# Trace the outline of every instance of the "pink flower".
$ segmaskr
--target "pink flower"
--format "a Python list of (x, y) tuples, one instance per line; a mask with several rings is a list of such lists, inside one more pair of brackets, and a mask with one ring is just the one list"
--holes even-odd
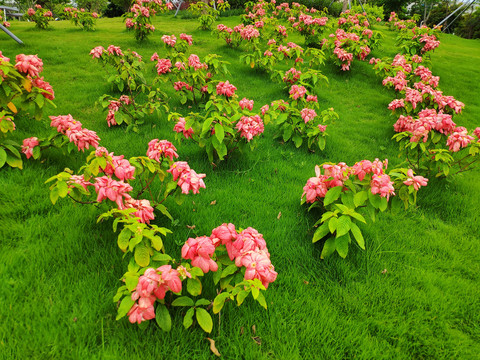
[[(228, 253), (230, 254), (229, 246), (230, 247), (232, 246), (232, 242), (237, 239), (237, 233), (234, 224), (229, 223), (227, 224), (225, 223), (220, 226), (212, 230), (211, 238), (214, 245), (217, 246), (221, 244), (226, 245)], [(230, 257), (232, 261), (234, 257)]]
[(292, 97), (295, 100), (299, 98), (303, 98), (305, 96), (306, 92), (306, 88), (303, 86), (293, 85), (291, 88), (289, 93), (291, 98)]
[(32, 16), (35, 15), (35, 10), (33, 8), (29, 8), (27, 12), (28, 16)]
[(303, 189), (304, 190), (302, 196), (306, 196), (306, 203), (313, 203), (318, 200), (324, 198), (328, 190), (327, 184), (325, 181), (328, 177), (323, 175), (322, 175), (308, 179), (306, 184)]
[(326, 131), (327, 127), (327, 125), (323, 125), (319, 124), (318, 127), (320, 131), (321, 133), (322, 131), (322, 133)]
[(120, 47), (114, 46), (115, 45), (111, 45), (107, 48), (107, 52), (112, 55), (123, 56), (125, 56), (124, 55), (121, 50)]
[(27, 74), (33, 77), (38, 77), (39, 73), (43, 71), (43, 64), (42, 60), (35, 55), (30, 55), (20, 54), (16, 56), (16, 61), (15, 68), (19, 71)]
[(453, 152), (457, 152), (462, 148), (464, 148), (468, 146), (474, 139), (475, 138), (467, 134), (467, 130), (460, 129), (460, 132), (458, 128), (453, 133), (453, 134), (448, 137), (446, 145), (449, 146), (449, 150)]
[(113, 152), (111, 155), (112, 159), (112, 173), (108, 174), (110, 175), (115, 174), (115, 176), (121, 180), (125, 180), (134, 179), (135, 167), (131, 165), (129, 161), (126, 159), (124, 159), (124, 155), (117, 156), (113, 156)]
[(233, 243), (229, 253), (229, 256), (232, 260), (234, 257), (236, 266), (239, 267), (242, 265), (242, 258), (246, 255), (252, 251), (265, 250), (266, 252), (266, 242), (262, 235), (256, 229), (249, 227), (238, 234), (237, 233), (236, 239)]
[(183, 171), (179, 177), (177, 184), (181, 189), (183, 194), (188, 194), (190, 190), (195, 194), (199, 193), (199, 188), (205, 188), (205, 184), (202, 179), (206, 177), (206, 174), (197, 174), (192, 168), (187, 171)]
[(390, 110), (394, 110), (398, 108), (405, 108), (404, 99), (395, 99), (389, 104), (388, 109)]
[(232, 97), (237, 89), (234, 85), (230, 84), (228, 80), (224, 82), (219, 82), (219, 83), (216, 88), (217, 94), (220, 95), (224, 95), (227, 97)]
[(262, 120), (258, 114), (250, 117), (243, 116), (236, 125), (237, 130), (241, 131), (241, 136), (247, 139), (247, 143), (254, 138), (253, 137), (258, 135), (264, 132), (264, 125)]
[(158, 59), (158, 61), (156, 65), (155, 66), (157, 70), (158, 75), (164, 74), (171, 71), (170, 68), (171, 70), (172, 65), (170, 59)]
[(174, 157), (178, 159), (178, 154), (176, 153), (176, 149), (172, 143), (166, 140), (152, 139), (148, 144), (147, 156), (151, 159), (157, 160), (155, 161), (160, 162), (160, 157), (165, 158), (169, 158), (172, 162)]
[(252, 100), (246, 99), (248, 98), (243, 98), (239, 103), (239, 105), (243, 111), (246, 108), (251, 111), (253, 109), (254, 101)]
[(173, 131), (177, 132), (178, 133), (183, 133), (184, 137), (188, 139), (188, 138), (192, 138), (193, 133), (194, 135), (194, 131), (191, 127), (187, 130), (185, 129), (185, 125), (186, 123), (185, 118), (180, 117), (178, 122), (175, 125), (173, 129)]
[(187, 45), (192, 45), (193, 43), (193, 37), (192, 35), (188, 35), (183, 33), (180, 34), (180, 39), (184, 40), (189, 44)]
[(23, 144), (22, 147), (21, 152), (25, 154), (27, 158), (28, 159), (33, 156), (33, 149), (40, 144), (37, 137), (30, 137), (32, 138), (27, 138), (23, 140)]
[(421, 186), (426, 186), (428, 181), (428, 179), (421, 176), (414, 176), (413, 171), (412, 169), (408, 169), (407, 174), (408, 178), (403, 183), (408, 186), (414, 185), (413, 186), (414, 188), (417, 192)]
[(195, 70), (196, 71), (198, 70), (206, 67), (206, 64), (202, 64), (197, 54), (191, 54), (188, 60), (189, 66), (193, 67)]
[(135, 25), (132, 19), (131, 18), (127, 18), (125, 21), (125, 24), (128, 29), (132, 28)]
[(192, 265), (198, 267), (205, 273), (209, 271), (214, 271), (214, 272), (218, 270), (218, 265), (211, 257), (215, 251), (215, 247), (213, 243), (212, 239), (206, 236), (194, 238), (189, 238), (182, 248), (182, 256), (184, 259), (188, 259), (192, 260)]
[(100, 58), (105, 50), (102, 46), (97, 46), (90, 51), (90, 55), (92, 55), (92, 58)]
[(116, 203), (119, 209), (125, 209), (126, 207), (123, 202), (124, 197), (127, 200), (132, 197), (127, 192), (134, 190), (129, 184), (122, 181), (117, 181), (107, 176), (102, 177), (97, 177), (94, 185), (97, 196), (97, 202), (101, 202), (106, 199), (108, 199)]
[(176, 37), (173, 35), (169, 36), (167, 35), (163, 35), (161, 39), (167, 45), (174, 47), (176, 43)]
[(50, 100), (54, 100), (55, 96), (54, 95), (54, 91), (52, 87), (49, 82), (43, 81), (44, 77), (39, 77), (35, 78), (32, 84), (34, 87), (45, 90), (47, 92), (42, 92), (42, 95), (46, 98)]
[(317, 115), (315, 111), (316, 110), (305, 108), (301, 110), (301, 116), (305, 123), (309, 122), (309, 121), (314, 119)]
[(477, 127), (474, 131), (473, 133), (476, 137), (480, 139), (480, 127)]
[(73, 129), (66, 130), (66, 134), (69, 139), (69, 141), (74, 143), (77, 147), (79, 151), (82, 150), (82, 153), (85, 149), (89, 149), (90, 146), (97, 148), (100, 140), (95, 131), (90, 130), (83, 128), (79, 130)]
[(386, 197), (388, 202), (390, 195), (395, 195), (394, 190), (393, 183), (390, 179), (389, 175), (384, 174), (382, 175), (377, 175), (375, 173), (372, 177), (371, 184), (370, 182), (371, 189), (371, 193), (374, 194), (378, 194), (382, 197)]
[(269, 104), (265, 105), (261, 107), (261, 111), (262, 115), (266, 115), (264, 114), (269, 111), (269, 105), (267, 105)]
[(154, 306), (153, 305), (155, 301), (156, 297), (152, 295), (147, 298), (141, 297), (138, 302), (134, 304), (127, 314), (131, 323), (135, 323), (135, 322), (139, 324), (143, 321), (148, 320), (155, 318)]
[(66, 134), (67, 129), (68, 130), (81, 130), (82, 126), (81, 122), (77, 121), (69, 114), (69, 115), (50, 116), (51, 121), (51, 125), (49, 126), (57, 128), (57, 132), (64, 134)]
[(315, 96), (313, 95), (307, 95), (306, 100), (308, 102), (318, 102), (318, 99), (316, 95)]
[(169, 172), (171, 173), (173, 177), (173, 181), (175, 181), (179, 178), (182, 173), (186, 171), (190, 171), (190, 168), (187, 162), (182, 161), (178, 161), (173, 164), (167, 172)]
[(241, 265), (246, 267), (245, 274), (245, 280), (259, 279), (266, 288), (268, 288), (269, 283), (274, 282), (277, 277), (277, 272), (275, 272), (273, 265), (272, 265), (268, 255), (262, 251), (252, 251), (246, 255), (242, 258)]

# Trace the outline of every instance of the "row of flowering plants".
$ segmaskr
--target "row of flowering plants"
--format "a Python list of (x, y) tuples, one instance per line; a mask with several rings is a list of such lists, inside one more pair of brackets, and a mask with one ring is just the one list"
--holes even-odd
[(393, 138), (399, 143), (401, 154), (413, 169), (418, 172), (430, 172), (438, 176), (447, 176), (472, 169), (478, 162), (480, 155), (480, 144), (479, 140), (480, 128), (470, 131), (454, 122), (453, 118), (462, 112), (465, 105), (451, 96), (444, 94), (438, 86), (440, 78), (433, 75), (429, 68), (423, 65), (423, 57), (416, 55), (411, 56), (398, 54), (393, 60), (372, 59), (375, 71), (383, 77), (383, 85), (392, 88), (398, 92), (398, 98), (389, 103), (389, 108), (394, 114), (399, 116), (394, 126), (396, 134)]
[(193, 43), (193, 36), (181, 33), (179, 39), (174, 35), (165, 35), (162, 37), (167, 53), (165, 58), (161, 58), (157, 53), (152, 54), (151, 61), (155, 62), (155, 66), (154, 70), (157, 75), (156, 81), (164, 83), (171, 83), (182, 104), (189, 102), (197, 103), (199, 100), (204, 102), (208, 100), (209, 96), (213, 90), (212, 86), (209, 86), (214, 78), (220, 75), (224, 76), (228, 74), (227, 63), (221, 59), (219, 55), (213, 54), (206, 55), (202, 62), (198, 55), (194, 54), (188, 55), (187, 50)]
[(125, 20), (126, 29), (133, 31), (135, 39), (142, 41), (144, 40), (156, 30), (152, 23), (152, 17), (159, 13), (163, 13), (174, 8), (172, 2), (164, 2), (163, 0), (149, 1), (135, 0), (128, 12), (126, 12), (123, 16)]
[(292, 141), (298, 149), (305, 142), (310, 150), (318, 146), (320, 150), (324, 150), (326, 144), (327, 126), (332, 123), (338, 118), (338, 114), (331, 108), (321, 111), (318, 102), (317, 96), (307, 94), (307, 89), (303, 86), (293, 85), (290, 90), (290, 103), (282, 100), (275, 100), (270, 106), (266, 105), (262, 107), (262, 113), (267, 123), (271, 119), (273, 123), (277, 128), (276, 137), (282, 138), (284, 142)]
[(38, 4), (36, 4), (33, 8), (29, 8), (27, 11), (27, 18), (35, 23), (36, 27), (40, 29), (47, 29), (49, 25), (49, 22), (54, 20), (53, 17), (52, 11), (48, 10), (49, 9), (42, 8), (42, 6)]
[(368, 218), (375, 222), (378, 212), (383, 212), (389, 209), (394, 212), (415, 205), (417, 193), (420, 188), (427, 185), (428, 179), (415, 175), (412, 169), (403, 168), (393, 169), (387, 173), (388, 161), (376, 161), (363, 160), (356, 163), (352, 166), (342, 163), (326, 163), (315, 167), (315, 176), (309, 179), (304, 187), (301, 202), (309, 205), (309, 211), (315, 208), (320, 208), (322, 212), (321, 218), (313, 225), (318, 227), (313, 236), (312, 242), (324, 240), (321, 258), (325, 258), (336, 252), (344, 259), (347, 255), (353, 239), (362, 250), (366, 247), (364, 237), (361, 230), (362, 224), (366, 224)]
[(341, 14), (340, 18), (325, 29), (326, 33), (330, 32), (329, 36), (323, 38), (320, 44), (322, 48), (333, 61), (337, 65), (344, 71), (348, 71), (354, 59), (365, 60), (372, 50), (377, 47), (382, 37), (381, 33), (370, 29), (370, 24), (366, 16), (362, 14), (352, 14), (348, 11)]
[(99, 16), (96, 12), (88, 12), (82, 8), (78, 9), (74, 7), (65, 7), (63, 11), (64, 18), (71, 20), (75, 26), (79, 26), (82, 30), (91, 31), (95, 30), (96, 20)]
[(404, 28), (399, 31), (396, 42), (397, 46), (399, 46), (404, 54), (417, 55), (424, 57), (428, 56), (440, 45), (440, 41), (438, 39), (440, 32), (440, 28), (437, 27), (431, 28), (425, 25), (419, 27), (415, 26), (414, 28)]
[(0, 168), (7, 164), (12, 167), (22, 168), (23, 165), (20, 153), (21, 145), (7, 137), (17, 128), (15, 123), (18, 113), (25, 119), (28, 118), (27, 112), (32, 112), (37, 120), (41, 120), (43, 109), (47, 104), (56, 107), (52, 101), (54, 98), (54, 92), (52, 87), (44, 78), (41, 74), (43, 70), (43, 61), (35, 55), (30, 55), (20, 54), (16, 56), (15, 63), (11, 63), (9, 58), (3, 56), (0, 50)]
[[(172, 324), (170, 310), (176, 307), (186, 308), (183, 324), (186, 329), (193, 325), (195, 318), (199, 326), (208, 333), (212, 332), (213, 322), (209, 309), (215, 314), (220, 312), (226, 302), (235, 300), (240, 306), (249, 294), (264, 307), (268, 307), (263, 292), (277, 278), (263, 235), (253, 228), (237, 230), (233, 224), (224, 224), (213, 230), (211, 235), (188, 239), (182, 247), (181, 259), (176, 260), (166, 253), (165, 239), (172, 232), (167, 228), (152, 224), (156, 219), (155, 210), (172, 220), (164, 202), (171, 195), (179, 206), (190, 192), (195, 194), (205, 187), (204, 174), (197, 174), (185, 161), (175, 161), (178, 155), (174, 146), (166, 140), (153, 139), (148, 145), (147, 155), (125, 159), (123, 155), (117, 155), (97, 145), (77, 175), (67, 170), (49, 179), (51, 200), (55, 204), (59, 197), (69, 197), (76, 202), (95, 205), (103, 211), (97, 221), (113, 218), (113, 228), (115, 232), (119, 231), (117, 242), (128, 266), (114, 299), (118, 306), (117, 320), (127, 316), (130, 322), (145, 328), (153, 318), (162, 330), (169, 331)], [(212, 292), (204, 277), (209, 271), (213, 273), (212, 281), (216, 291)], [(71, 119), (67, 117), (58, 117), (66, 127)], [(205, 292), (217, 294), (212, 298), (206, 297)], [(161, 186), (154, 186), (159, 180)], [(145, 194), (151, 199), (144, 199)]]
[(215, 88), (216, 95), (212, 95), (206, 104), (204, 114), (196, 113), (191, 113), (183, 117), (179, 114), (173, 113), (169, 114), (169, 119), (175, 121), (174, 131), (177, 132), (177, 139), (185, 138), (197, 142), (200, 147), (204, 148), (211, 163), (215, 160), (221, 161), (232, 152), (238, 149), (241, 153), (247, 149), (253, 150), (256, 146), (256, 137), (264, 132), (264, 123), (260, 115), (253, 113), (254, 101), (244, 98), (238, 102), (238, 95), (235, 94), (236, 87), (227, 81), (218, 83)]

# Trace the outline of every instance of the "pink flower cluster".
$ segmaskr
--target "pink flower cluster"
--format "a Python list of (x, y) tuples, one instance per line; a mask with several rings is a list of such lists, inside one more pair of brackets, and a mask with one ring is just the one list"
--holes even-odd
[(33, 77), (38, 77), (43, 70), (43, 64), (42, 60), (35, 55), (30, 55), (20, 54), (16, 56), (16, 61), (15, 68), (20, 72), (24, 73)]
[(293, 85), (290, 89), (289, 93), (291, 98), (295, 100), (299, 99), (304, 97), (306, 93), (306, 89), (304, 86), (298, 85)]
[(236, 126), (237, 130), (241, 132), (241, 137), (247, 138), (247, 142), (252, 141), (253, 137), (258, 135), (264, 132), (264, 125), (262, 120), (259, 115), (249, 116), (251, 117), (244, 116), (237, 122)]
[(219, 82), (219, 83), (216, 87), (216, 91), (218, 95), (223, 95), (227, 97), (231, 97), (235, 95), (235, 92), (237, 89), (234, 85), (230, 84), (228, 80), (224, 82)]
[(260, 36), (260, 33), (256, 27), (252, 25), (248, 25), (240, 29), (240, 35), (243, 39), (248, 41), (249, 40), (257, 38)]
[[(388, 161), (381, 162), (378, 158), (375, 161), (363, 160), (350, 167), (342, 162), (334, 165), (328, 164), (323, 165), (324, 174), (321, 173), (321, 168), (317, 165), (315, 169), (316, 176), (309, 179), (303, 189), (302, 199), (305, 196), (307, 203), (313, 203), (316, 201), (322, 201), (329, 189), (338, 186), (343, 186), (345, 181), (352, 176), (356, 176), (358, 180), (363, 181), (367, 175), (371, 175), (370, 182), (370, 191), (374, 194), (378, 194), (382, 197), (389, 199), (390, 195), (395, 195), (393, 186), (393, 182), (388, 175), (384, 173), (387, 167)], [(345, 186), (344, 191), (349, 191)]]
[(186, 124), (185, 118), (181, 117), (180, 117), (178, 121), (175, 125), (173, 129), (173, 131), (177, 132), (178, 133), (183, 133), (184, 137), (188, 139), (188, 138), (192, 138), (193, 133), (194, 135), (194, 130), (191, 128), (190, 127), (187, 131), (185, 128), (185, 124)]
[[(174, 293), (180, 293), (182, 290), (182, 282), (180, 268), (172, 269), (171, 265), (163, 265), (156, 269), (152, 268), (148, 268), (143, 275), (139, 277), (138, 283), (131, 297), (135, 302), (134, 304), (127, 314), (131, 323), (140, 323), (143, 321), (155, 318), (154, 304), (157, 299), (164, 299), (167, 291), (170, 291)], [(190, 277), (192, 276), (187, 272), (187, 276)]]
[(292, 85), (296, 83), (300, 78), (301, 74), (301, 71), (297, 70), (297, 69), (293, 67), (287, 71), (286, 72), (283, 78), (283, 81), (291, 84)]
[(212, 258), (215, 252), (216, 246), (225, 245), (230, 259), (235, 261), (236, 267), (245, 267), (245, 280), (259, 279), (265, 287), (276, 280), (277, 274), (270, 260), (270, 256), (263, 235), (256, 230), (250, 227), (240, 232), (237, 232), (234, 225), (230, 223), (224, 224), (212, 230), (210, 237), (204, 236), (196, 238), (189, 238), (182, 248), (182, 256), (183, 258), (192, 260), (192, 265), (200, 268), (205, 273), (218, 270), (218, 265)]
[(23, 144), (21, 148), (21, 152), (25, 154), (27, 158), (28, 159), (33, 156), (33, 149), (40, 144), (37, 137), (30, 137), (32, 138), (27, 138), (23, 140)]
[(97, 148), (99, 144), (100, 139), (95, 132), (82, 127), (82, 124), (78, 121), (74, 120), (70, 114), (68, 115), (50, 116), (51, 122), (51, 127), (55, 127), (59, 133), (66, 135), (69, 139), (69, 141), (74, 143), (77, 147), (79, 151), (81, 150), (83, 151), (91, 146)]
[(176, 43), (176, 37), (173, 35), (163, 35), (162, 38), (161, 38), (164, 43), (169, 46), (174, 47)]
[(207, 176), (204, 174), (197, 174), (194, 170), (190, 168), (187, 162), (180, 161), (175, 163), (166, 171), (171, 173), (173, 177), (173, 182), (178, 180), (177, 184), (181, 189), (183, 194), (188, 194), (190, 190), (195, 194), (199, 193), (199, 188), (205, 188), (205, 184), (202, 179)]
[(178, 159), (178, 155), (176, 152), (177, 149), (175, 147), (170, 141), (164, 140), (153, 139), (148, 143), (148, 147), (147, 154), (148, 158), (153, 159), (160, 163), (162, 162), (159, 158), (169, 158), (172, 162), (174, 157)]
[(101, 202), (106, 199), (108, 199), (116, 203), (119, 210), (126, 209), (126, 205), (122, 202), (125, 200), (131, 199), (131, 196), (127, 193), (133, 190), (132, 186), (123, 181), (119, 181), (115, 180), (108, 176), (102, 176), (95, 179), (96, 181), (94, 185), (97, 196), (97, 202)]
[(301, 116), (305, 123), (306, 123), (314, 119), (317, 115), (314, 109), (305, 108), (301, 110)]
[(243, 111), (246, 108), (251, 111), (252, 111), (254, 104), (254, 100), (250, 100), (246, 98), (243, 98), (243, 99), (239, 101), (239, 105)]
[(107, 149), (103, 147), (98, 147), (95, 152), (96, 157), (100, 157), (107, 156), (107, 165), (99, 170), (109, 176), (115, 175), (119, 179), (124, 181), (127, 180), (134, 179), (135, 167), (131, 165), (127, 159), (124, 159), (124, 155), (115, 156), (113, 152), (109, 153)]

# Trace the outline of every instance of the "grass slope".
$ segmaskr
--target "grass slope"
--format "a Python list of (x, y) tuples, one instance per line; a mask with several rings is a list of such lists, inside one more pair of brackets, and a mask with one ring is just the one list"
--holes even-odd
[[(346, 261), (336, 256), (320, 261), (321, 244), (311, 245), (312, 227), (317, 218), (300, 206), (301, 190), (316, 164), (328, 161), (353, 163), (362, 159), (387, 158), (395, 166), (398, 147), (391, 140), (394, 119), (386, 108), (395, 93), (384, 89), (368, 63), (357, 63), (346, 74), (327, 64), (323, 70), (331, 84), (318, 88), (319, 101), (326, 107), (334, 107), (341, 117), (330, 129), (326, 151), (313, 153), (274, 141), (274, 131), (268, 126), (257, 150), (246, 156), (234, 156), (213, 170), (203, 152), (191, 143), (176, 144), (180, 154), (198, 173), (206, 173), (207, 188), (180, 207), (169, 207), (178, 224), (165, 224), (175, 231), (166, 243), (167, 251), (178, 258), (180, 246), (189, 236), (210, 234), (211, 229), (227, 221), (242, 227), (252, 226), (264, 234), (279, 278), (267, 291), (268, 312), (248, 300), (240, 308), (227, 303), (220, 320), (216, 316), (211, 336), (225, 359), (399, 358), (475, 358), (480, 351), (479, 251), (480, 213), (478, 170), (449, 181), (431, 179), (428, 187), (419, 193), (419, 208), (396, 216), (384, 215), (374, 224), (363, 227), (368, 249), (364, 252), (352, 247)], [(85, 160), (83, 153), (67, 158), (52, 150), (40, 161), (27, 161), (24, 170), (1, 169), (0, 181), (0, 358), (7, 359), (148, 359), (212, 359), (204, 333), (198, 327), (183, 329), (181, 310), (173, 311), (173, 330), (166, 334), (153, 325), (143, 332), (125, 320), (115, 321), (116, 307), (111, 300), (126, 267), (109, 224), (96, 224), (97, 210), (64, 200), (52, 207), (44, 180), (68, 167), (76, 170)], [(0, 47), (5, 55), (13, 59), (17, 53), (38, 54), (45, 64), (44, 77), (55, 89), (57, 109), (48, 109), (46, 115), (71, 114), (88, 128), (97, 131), (108, 150), (130, 157), (145, 153), (149, 139), (156, 138), (173, 140), (172, 125), (158, 118), (142, 126), (139, 134), (126, 133), (123, 128), (108, 128), (96, 99), (108, 91), (101, 66), (94, 63), (88, 54), (94, 46), (111, 44), (135, 50), (148, 59), (154, 51), (162, 52), (161, 34), (185, 32), (194, 36), (193, 52), (201, 56), (216, 52), (230, 62), (230, 81), (237, 86), (239, 96), (255, 99), (255, 110), (277, 98), (287, 98), (278, 84), (238, 62), (242, 50), (232, 50), (206, 32), (196, 31), (196, 21), (163, 16), (156, 19), (155, 26), (159, 30), (149, 41), (139, 44), (126, 32), (120, 19), (101, 19), (95, 32), (85, 33), (66, 22), (54, 22), (48, 31), (35, 31), (33, 24), (13, 22), (12, 30), (27, 44), (22, 48), (0, 33)], [(455, 119), (460, 125), (477, 126), (480, 113), (479, 83), (480, 43), (446, 35), (433, 57), (433, 73), (441, 76), (440, 88), (467, 104), (464, 114)], [(43, 123), (19, 119), (16, 137), (41, 136), (49, 130)], [(384, 48), (374, 52), (376, 57), (395, 55), (394, 34), (384, 29)], [(230, 26), (239, 23), (239, 16), (221, 20)], [(303, 44), (301, 39), (293, 35), (291, 40)], [(189, 111), (177, 104), (179, 113)], [(185, 225), (197, 225), (193, 231)]]

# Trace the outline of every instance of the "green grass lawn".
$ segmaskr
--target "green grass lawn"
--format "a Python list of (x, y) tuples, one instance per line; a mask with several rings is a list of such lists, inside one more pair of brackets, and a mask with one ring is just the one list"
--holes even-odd
[[(310, 243), (317, 216), (300, 205), (302, 189), (317, 164), (327, 161), (353, 163), (363, 159), (388, 158), (393, 167), (399, 162), (397, 144), (391, 140), (395, 119), (387, 108), (395, 93), (382, 87), (370, 64), (356, 62), (347, 74), (328, 64), (322, 70), (329, 79), (329, 86), (318, 87), (317, 94), (323, 108), (334, 107), (341, 118), (330, 127), (325, 152), (312, 152), (273, 140), (274, 130), (267, 126), (258, 148), (245, 156), (235, 155), (212, 170), (204, 151), (191, 143), (175, 144), (181, 158), (199, 173), (206, 173), (206, 189), (188, 197), (184, 205), (168, 207), (178, 223), (159, 222), (175, 231), (166, 241), (167, 252), (179, 258), (181, 245), (189, 237), (209, 235), (212, 229), (227, 221), (244, 228), (251, 226), (263, 233), (279, 278), (266, 291), (268, 311), (249, 299), (239, 308), (230, 302), (214, 320), (214, 329), (211, 335), (224, 359), (366, 359), (383, 358), (406, 359), (474, 359), (480, 352), (480, 252), (478, 246), (480, 230), (479, 170), (469, 172), (450, 180), (430, 179), (428, 187), (419, 191), (418, 208), (393, 216), (383, 213), (375, 223), (361, 227), (366, 238), (366, 252), (352, 246), (345, 261), (336, 255), (320, 261), (321, 244)], [(182, 325), (182, 309), (172, 310), (173, 328), (168, 334), (152, 324), (144, 331), (124, 319), (116, 322), (116, 305), (112, 300), (126, 267), (109, 223), (96, 224), (97, 209), (62, 200), (52, 207), (44, 181), (67, 167), (76, 171), (86, 160), (82, 152), (66, 157), (54, 150), (45, 152), (41, 161), (26, 161), (24, 170), (0, 169), (0, 359), (213, 359), (205, 333), (197, 325), (185, 331)], [(88, 54), (93, 47), (115, 45), (137, 51), (148, 61), (153, 52), (163, 53), (162, 35), (186, 33), (195, 36), (192, 51), (200, 56), (215, 52), (231, 63), (229, 80), (238, 88), (237, 95), (255, 100), (255, 110), (279, 98), (288, 99), (281, 86), (239, 62), (242, 49), (228, 49), (221, 40), (199, 30), (195, 20), (161, 16), (153, 22), (158, 31), (146, 42), (137, 44), (120, 19), (100, 19), (95, 32), (83, 32), (67, 21), (54, 22), (48, 31), (37, 31), (31, 23), (12, 22), (11, 30), (25, 42), (23, 48), (0, 32), (0, 48), (4, 55), (13, 59), (17, 53), (36, 54), (44, 61), (44, 78), (51, 83), (55, 91), (57, 109), (47, 108), (43, 122), (19, 118), (15, 139), (48, 134), (47, 115), (70, 114), (101, 137), (101, 145), (127, 157), (144, 155), (151, 138), (174, 140), (173, 125), (163, 118), (151, 118), (137, 133), (127, 133), (123, 127), (109, 128), (97, 99), (109, 90), (102, 67), (94, 62)], [(458, 124), (470, 128), (480, 125), (480, 42), (444, 35), (432, 58), (432, 72), (440, 77), (440, 89), (467, 104), (463, 114), (454, 119)], [(374, 57), (395, 56), (394, 33), (380, 27), (385, 36), (383, 47), (373, 52)], [(240, 16), (221, 19), (227, 25), (239, 24)], [(171, 111), (187, 113), (189, 109), (174, 102)], [(291, 40), (303, 45), (303, 39), (292, 34)]]

